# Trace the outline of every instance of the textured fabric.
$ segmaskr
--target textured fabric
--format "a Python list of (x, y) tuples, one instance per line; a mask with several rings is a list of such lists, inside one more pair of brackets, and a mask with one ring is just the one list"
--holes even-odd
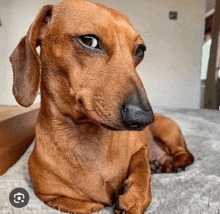
[[(195, 163), (192, 165), (186, 168), (186, 170), (177, 174), (154, 174), (152, 177), (152, 187), (153, 201), (145, 213), (146, 214), (216, 214), (220, 213), (220, 111), (208, 110), (167, 109), (165, 108), (154, 108), (154, 111), (161, 113), (174, 119), (180, 126), (187, 142), (188, 147), (195, 157)], [(0, 213), (3, 214), (56, 214), (60, 212), (49, 207), (39, 200), (34, 193), (28, 172), (27, 163), (29, 155), (33, 148), (32, 144), (27, 151), (15, 165), (4, 175), (0, 177)], [(30, 195), (30, 200), (27, 206), (23, 208), (13, 208), (8, 199), (12, 189), (19, 187), (21, 187), (27, 190)], [(112, 214), (112, 208), (106, 208), (98, 214)]]

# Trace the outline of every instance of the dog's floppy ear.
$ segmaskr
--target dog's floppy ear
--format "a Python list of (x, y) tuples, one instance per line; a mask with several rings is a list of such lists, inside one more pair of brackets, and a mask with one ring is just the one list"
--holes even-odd
[(37, 95), (40, 86), (41, 72), (41, 63), (40, 58), (36, 50), (36, 48), (40, 43), (44, 35), (50, 24), (53, 6), (51, 5), (46, 5), (41, 9), (37, 15), (35, 20), (29, 29), (27, 35), (23, 37), (18, 45), (10, 57), (10, 61), (12, 65), (13, 71), (13, 93), (15, 97), (17, 102), (21, 105), (27, 107), (31, 105), (34, 101)]

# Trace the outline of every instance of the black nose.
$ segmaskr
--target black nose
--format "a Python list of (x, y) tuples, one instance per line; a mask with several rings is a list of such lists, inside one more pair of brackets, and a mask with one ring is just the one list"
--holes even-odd
[(134, 95), (133, 95), (127, 99), (126, 100), (122, 106), (121, 111), (122, 122), (125, 128), (129, 130), (138, 130), (138, 131), (142, 130), (148, 125), (154, 122), (154, 115), (151, 107), (147, 99), (141, 99), (140, 95), (136, 94)]

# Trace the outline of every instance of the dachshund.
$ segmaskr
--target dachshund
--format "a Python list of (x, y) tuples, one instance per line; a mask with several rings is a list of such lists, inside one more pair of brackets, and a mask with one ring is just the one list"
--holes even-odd
[[(182, 132), (176, 123), (167, 117), (154, 113), (149, 102), (143, 85), (136, 71), (137, 66), (143, 59), (146, 48), (145, 43), (126, 16), (120, 12), (98, 3), (94, 3), (84, 0), (67, 0), (55, 5), (46, 5), (40, 10), (25, 36), (20, 42), (10, 57), (13, 70), (13, 94), (20, 105), (27, 107), (33, 103), (40, 89), (41, 97), (41, 105), (37, 121), (35, 144), (28, 163), (30, 176), (37, 197), (49, 206), (62, 211), (72, 213), (90, 213), (100, 211), (106, 206), (114, 206), (114, 213), (143, 214), (152, 201), (151, 186), (151, 171), (158, 172), (178, 172), (194, 162), (194, 157), (187, 148)], [(40, 53), (35, 49), (40, 45)]]

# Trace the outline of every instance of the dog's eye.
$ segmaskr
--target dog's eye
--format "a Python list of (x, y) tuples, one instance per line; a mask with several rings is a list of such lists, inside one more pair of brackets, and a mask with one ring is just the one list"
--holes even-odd
[(81, 44), (82, 45), (88, 48), (93, 49), (99, 49), (99, 42), (98, 38), (94, 37), (96, 36), (89, 35), (86, 35), (78, 37), (78, 39)]
[(135, 59), (140, 60), (142, 60), (144, 57), (144, 52), (146, 51), (146, 47), (144, 45), (140, 45), (136, 48), (135, 55)]

